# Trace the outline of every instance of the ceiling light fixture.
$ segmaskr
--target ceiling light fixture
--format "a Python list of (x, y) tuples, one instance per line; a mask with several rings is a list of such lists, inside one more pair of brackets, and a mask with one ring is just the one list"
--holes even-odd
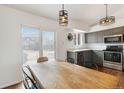
[(108, 5), (106, 4), (104, 4), (106, 8), (106, 17), (101, 19), (100, 18), (99, 24), (103, 26), (105, 26), (115, 23), (115, 16), (108, 16)]
[(59, 25), (62, 26), (67, 26), (68, 24), (68, 11), (66, 10), (64, 10), (64, 4), (62, 4), (62, 10), (59, 11)]

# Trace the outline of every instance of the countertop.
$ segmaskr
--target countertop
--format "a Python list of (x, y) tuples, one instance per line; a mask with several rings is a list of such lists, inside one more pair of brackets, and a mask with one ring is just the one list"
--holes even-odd
[(106, 49), (93, 49), (83, 48), (81, 49), (69, 49), (66, 51), (73, 52), (84, 51), (88, 51), (92, 50), (96, 51), (94, 50), (98, 51), (102, 51)]
[(66, 51), (73, 52), (84, 51), (88, 51), (92, 49), (69, 49)]

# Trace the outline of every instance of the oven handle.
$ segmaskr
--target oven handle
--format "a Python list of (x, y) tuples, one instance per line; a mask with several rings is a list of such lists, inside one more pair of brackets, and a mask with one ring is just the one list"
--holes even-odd
[(119, 53), (122, 54), (124, 52), (120, 52), (108, 51), (102, 51), (105, 52), (115, 53)]

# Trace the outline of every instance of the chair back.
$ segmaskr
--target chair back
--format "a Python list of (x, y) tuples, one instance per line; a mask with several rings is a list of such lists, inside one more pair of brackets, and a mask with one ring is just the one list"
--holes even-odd
[(25, 66), (24, 65), (22, 69), (23, 73), (23, 79), (24, 87), (27, 89), (38, 89), (37, 84), (36, 86), (36, 82), (33, 76), (32, 75), (32, 74), (29, 69), (29, 68)]
[(37, 59), (37, 63), (48, 61), (48, 58), (46, 57), (40, 57)]

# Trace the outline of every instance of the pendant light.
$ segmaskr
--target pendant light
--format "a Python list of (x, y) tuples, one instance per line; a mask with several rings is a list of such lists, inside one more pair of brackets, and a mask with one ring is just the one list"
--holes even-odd
[(64, 10), (64, 4), (62, 4), (62, 10), (59, 11), (59, 25), (62, 26), (67, 26), (68, 24), (68, 11), (66, 10)]
[(115, 23), (115, 16), (108, 16), (108, 6), (109, 5), (105, 4), (106, 10), (106, 17), (101, 19), (100, 18), (99, 24), (103, 26), (105, 26)]

